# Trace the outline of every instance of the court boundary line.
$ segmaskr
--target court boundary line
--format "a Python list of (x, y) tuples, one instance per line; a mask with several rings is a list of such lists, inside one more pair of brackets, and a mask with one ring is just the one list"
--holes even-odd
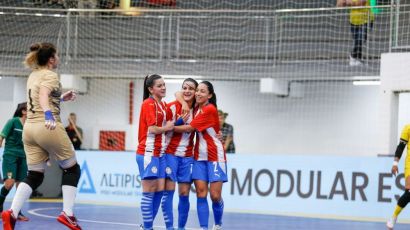
[[(250, 210), (225, 209), (224, 212), (243, 214), (271, 215), (290, 217), (297, 217), (313, 219), (338, 220), (351, 221), (368, 222), (372, 222), (385, 223), (390, 217), (383, 218), (371, 217), (363, 217), (345, 216), (331, 215), (315, 214), (311, 214), (295, 212), (284, 213), (280, 212), (261, 212)], [(79, 201), (75, 204), (96, 205), (114, 206), (125, 207), (140, 207), (139, 204), (135, 205), (119, 202), (118, 203), (114, 202), (95, 202)], [(42, 203), (62, 203), (62, 199), (30, 199), (29, 202)], [(410, 224), (410, 218), (402, 218), (398, 220), (397, 224)], [(189, 209), (192, 211), (196, 210), (195, 206), (193, 209)]]
[[(53, 216), (44, 214), (38, 213), (38, 211), (49, 210), (59, 210), (62, 208), (60, 207), (46, 207), (48, 208), (43, 208), (29, 209), (27, 212), (32, 215), (39, 217), (51, 219), (57, 219), (57, 216)], [(108, 221), (91, 220), (87, 219), (82, 219), (78, 218), (79, 221), (81, 222), (85, 222), (99, 224), (119, 225), (124, 226), (137, 227), (141, 226), (139, 224), (127, 223), (116, 222)], [(153, 227), (162, 229), (166, 229), (166, 227), (164, 226), (153, 226)], [(191, 230), (198, 230), (200, 229), (187, 227), (184, 229)], [(85, 207), (76, 207), (76, 209), (85, 209)]]

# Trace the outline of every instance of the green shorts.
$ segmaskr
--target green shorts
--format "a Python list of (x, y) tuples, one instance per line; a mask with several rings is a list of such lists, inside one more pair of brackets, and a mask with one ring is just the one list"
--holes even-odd
[(26, 158), (24, 157), (19, 157), (7, 154), (3, 156), (2, 166), (3, 180), (10, 179), (14, 179), (17, 181), (22, 181), (27, 175), (28, 170), (27, 165)]

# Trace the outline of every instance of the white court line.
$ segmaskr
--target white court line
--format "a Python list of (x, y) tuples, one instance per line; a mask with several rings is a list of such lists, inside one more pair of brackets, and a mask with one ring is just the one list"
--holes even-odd
[[(40, 211), (50, 210), (54, 210), (61, 209), (61, 207), (52, 207), (50, 208), (40, 208), (28, 210), (28, 213), (32, 215), (45, 218), (56, 219), (57, 217), (58, 216), (44, 215), (46, 214), (37, 213)], [(116, 222), (106, 221), (89, 220), (83, 219), (78, 219), (79, 221), (84, 222), (94, 223), (101, 224), (121, 225), (126, 226), (132, 226), (139, 227), (139, 224), (125, 223)], [(153, 227), (162, 229), (166, 229), (166, 227), (162, 226), (153, 226)], [(191, 228), (186, 228), (186, 230), (199, 230), (201, 229)]]

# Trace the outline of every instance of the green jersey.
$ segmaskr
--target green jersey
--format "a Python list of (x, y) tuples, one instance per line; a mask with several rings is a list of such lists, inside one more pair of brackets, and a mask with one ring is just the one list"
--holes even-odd
[(19, 117), (14, 117), (16, 118), (13, 118), (8, 121), (3, 129), (0, 134), (5, 140), (4, 156), (5, 155), (12, 155), (20, 157), (25, 157), (24, 147), (22, 139), (23, 126), (21, 122)]

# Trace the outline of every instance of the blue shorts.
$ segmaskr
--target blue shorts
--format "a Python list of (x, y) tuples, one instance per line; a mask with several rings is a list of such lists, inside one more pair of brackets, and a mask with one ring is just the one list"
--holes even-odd
[(165, 178), (165, 173), (166, 163), (165, 156), (160, 157), (150, 156), (145, 156), (138, 154), (137, 153), (136, 159), (138, 166), (140, 175), (142, 180), (147, 179), (158, 179)]
[(175, 156), (171, 154), (165, 154), (166, 162), (166, 177), (170, 179), (175, 182), (182, 183), (191, 183), (192, 181), (192, 172), (193, 158), (191, 157), (181, 157)]
[(195, 180), (199, 180), (206, 181), (210, 183), (219, 181), (226, 182), (228, 181), (227, 172), (227, 167), (226, 163), (220, 162), (197, 161), (194, 161), (193, 166), (192, 175), (192, 179)]

